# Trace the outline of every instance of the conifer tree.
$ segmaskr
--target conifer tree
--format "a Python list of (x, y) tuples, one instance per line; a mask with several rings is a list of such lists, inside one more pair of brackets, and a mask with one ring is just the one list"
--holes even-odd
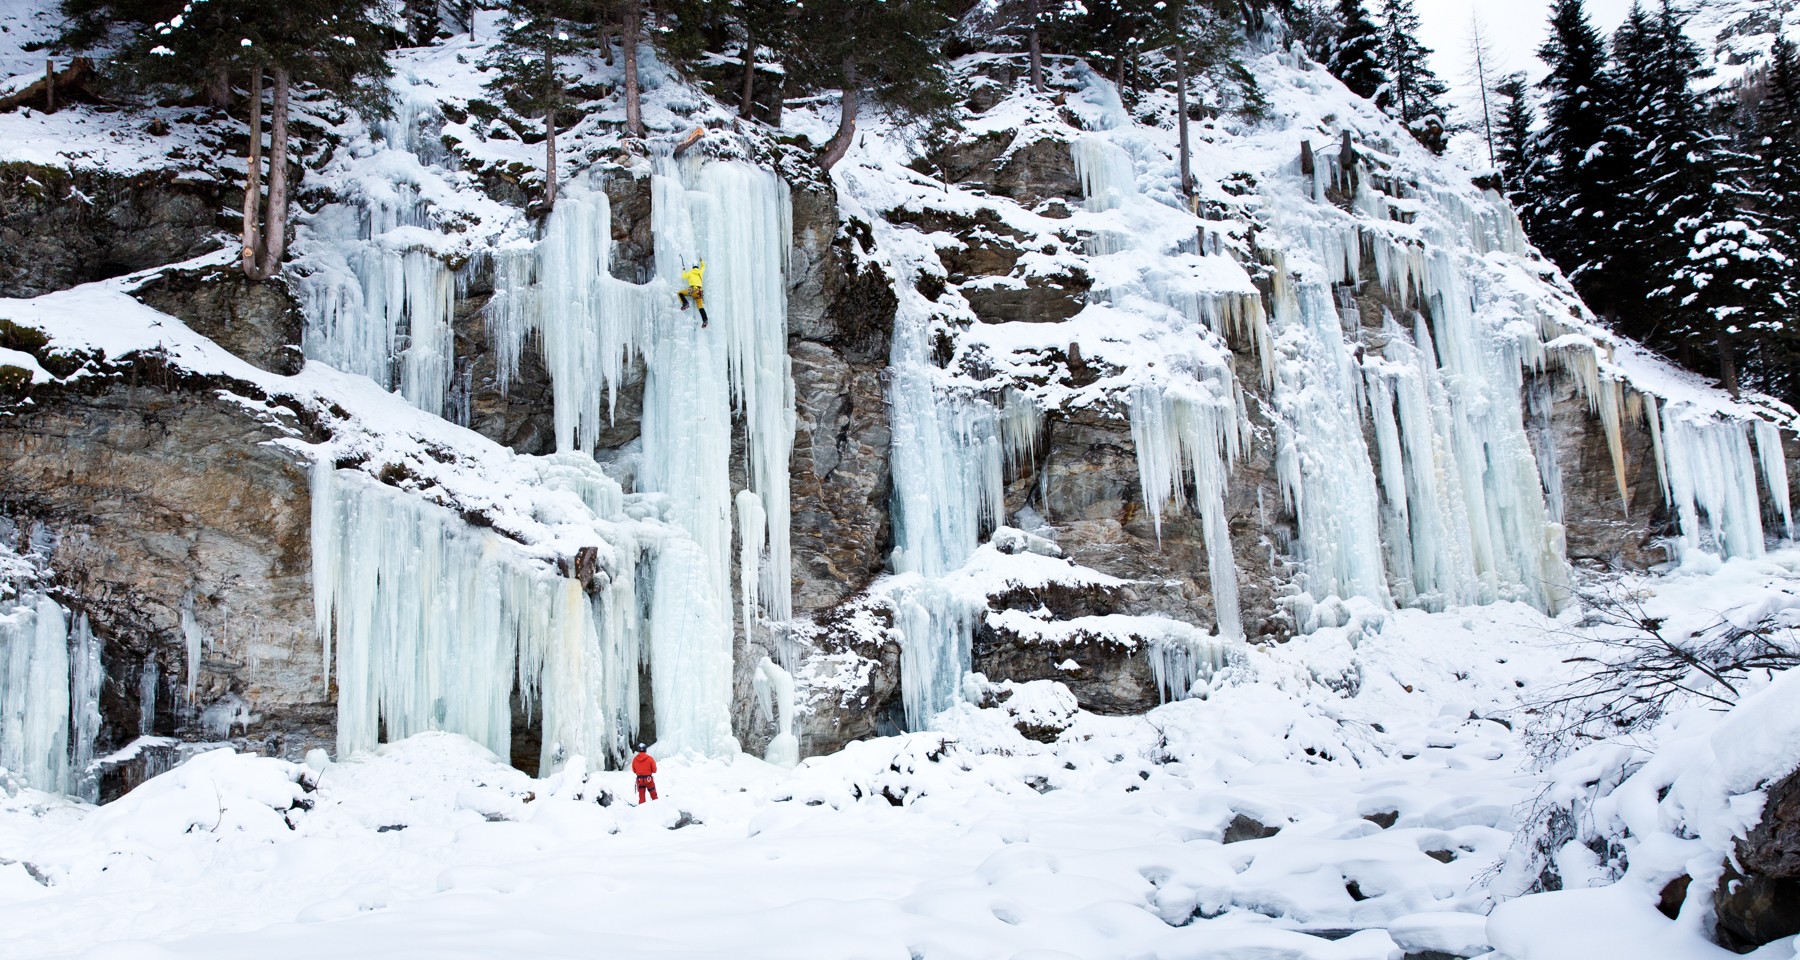
[(1524, 73), (1515, 73), (1500, 81), (1494, 89), (1498, 102), (1495, 133), (1496, 145), (1496, 160), (1506, 195), (1516, 208), (1527, 231), (1533, 232), (1534, 195), (1542, 188), (1541, 169), (1538, 165), (1535, 140), (1532, 128), (1535, 121), (1529, 97), (1528, 81)]
[(1615, 198), (1607, 194), (1608, 186), (1595, 181), (1590, 167), (1605, 154), (1609, 93), (1605, 69), (1607, 61), (1601, 38), (1592, 25), (1581, 0), (1554, 0), (1550, 22), (1550, 35), (1538, 52), (1548, 69), (1548, 76), (1539, 85), (1545, 91), (1544, 118), (1540, 161), (1544, 170), (1543, 189), (1532, 201), (1535, 240), (1548, 256), (1578, 281), (1584, 267), (1604, 261), (1599, 242), (1609, 221), (1607, 211)]
[(923, 116), (945, 108), (949, 102), (939, 47), (954, 23), (945, 0), (808, 0), (795, 27), (807, 41), (796, 45), (794, 66), (804, 79), (820, 86), (836, 87), (842, 94), (838, 129), (820, 155), (820, 165), (828, 171), (847, 154), (855, 137), (857, 117), (865, 92), (903, 114)]
[(1430, 68), (1428, 61), (1431, 51), (1417, 39), (1421, 25), (1411, 0), (1383, 0), (1381, 14), (1383, 19), (1378, 54), (1386, 81), (1377, 91), (1375, 100), (1389, 115), (1399, 119), (1420, 142), (1440, 155), (1445, 148), (1444, 111), (1441, 100), (1449, 90)]
[[(241, 268), (253, 281), (275, 276), (285, 258), (291, 186), (289, 182), (291, 94), (296, 84), (309, 84), (349, 100), (367, 102), (385, 97), (385, 91), (368, 85), (368, 81), (386, 77), (391, 69), (383, 53), (385, 10), (377, 0), (292, 0), (269, 4), (256, 0), (190, 0), (174, 15), (130, 40), (120, 57), (142, 65), (144, 75), (178, 87), (243, 73), (249, 77), (248, 115), (249, 143), (243, 210)], [(267, 195), (263, 193), (262, 107), (265, 76), (271, 81)]]
[(1354, 93), (1372, 100), (1388, 81), (1381, 56), (1381, 34), (1361, 0), (1338, 0), (1338, 9), (1341, 26), (1327, 65), (1328, 69)]
[(1686, 34), (1684, 21), (1665, 0), (1658, 14), (1645, 24), (1646, 99), (1640, 133), (1646, 143), (1638, 154), (1650, 176), (1647, 189), (1632, 198), (1654, 212), (1649, 222), (1657, 232), (1647, 247), (1654, 260), (1649, 274), (1667, 280), (1650, 294), (1652, 299), (1669, 298), (1673, 314), (1667, 332), (1676, 339), (1676, 346), (1690, 356), (1712, 352), (1721, 384), (1735, 396), (1740, 390), (1737, 356), (1741, 339), (1778, 315), (1771, 298), (1778, 296), (1777, 271), (1781, 258), (1761, 224), (1746, 184), (1736, 175), (1727, 137), (1707, 129), (1707, 105), (1692, 84), (1706, 75), (1699, 49)]
[(502, 93), (513, 108), (526, 115), (537, 114), (543, 116), (546, 179), (543, 203), (546, 211), (554, 207), (558, 193), (557, 142), (559, 124), (558, 111), (566, 108), (566, 92), (570, 82), (561, 69), (567, 58), (593, 49), (599, 39), (599, 10), (587, 0), (506, 0), (501, 38), (492, 65), (498, 67), (498, 74), (487, 86)]

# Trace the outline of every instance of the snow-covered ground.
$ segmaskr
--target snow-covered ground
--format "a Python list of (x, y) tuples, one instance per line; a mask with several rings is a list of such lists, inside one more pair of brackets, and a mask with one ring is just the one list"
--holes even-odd
[[(1720, 958), (1732, 955), (1697, 938), (1697, 923), (1664, 920), (1642, 881), (1516, 899), (1486, 917), (1517, 881), (1532, 810), (1549, 780), (1525, 745), (1535, 703), (1552, 694), (1579, 635), (1575, 614), (1552, 620), (1516, 602), (1449, 614), (1348, 607), (1345, 624), (1252, 654), (1214, 679), (1209, 694), (1127, 719), (1068, 713), (1049, 682), (968, 691), (995, 706), (958, 705), (923, 733), (860, 742), (789, 771), (757, 760), (662, 758), (661, 801), (634, 806), (628, 773), (587, 773), (580, 762), (535, 781), (460, 736), (427, 733), (344, 762), (302, 766), (224, 751), (202, 755), (102, 809), (26, 789), (0, 801), (0, 920), (8, 958), (397, 957), (1201, 957), (1389, 960), (1410, 953), (1487, 956), (1491, 938), (1515, 960), (1609, 956)], [(1624, 581), (1651, 611), (1695, 622), (1793, 590), (1800, 551)], [(1696, 710), (1671, 718), (1672, 744), (1792, 714), (1786, 674), (1762, 696), (1750, 693), (1743, 718)], [(1723, 753), (1675, 796), (1740, 791), (1732, 810), (1755, 805), (1754, 782), (1709, 775), (1735, 763)], [(1766, 960), (1795, 956), (1790, 939), (1753, 954)]]

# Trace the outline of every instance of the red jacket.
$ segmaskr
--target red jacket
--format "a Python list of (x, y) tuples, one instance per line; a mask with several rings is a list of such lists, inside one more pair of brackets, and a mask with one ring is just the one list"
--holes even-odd
[(657, 769), (656, 761), (646, 752), (639, 752), (632, 760), (631, 767), (634, 774), (641, 777), (646, 777), (655, 773)]

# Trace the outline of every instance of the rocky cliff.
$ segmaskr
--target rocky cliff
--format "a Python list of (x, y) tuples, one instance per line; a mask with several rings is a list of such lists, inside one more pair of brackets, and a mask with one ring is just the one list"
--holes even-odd
[[(1151, 93), (1132, 106), (1080, 64), (1057, 66), (1048, 94), (1032, 95), (1006, 57), (959, 61), (960, 127), (925, 149), (878, 122), (831, 178), (767, 132), (733, 133), (724, 108), (672, 78), (651, 93), (651, 122), (664, 132), (711, 126), (704, 147), (677, 163), (657, 141), (635, 150), (597, 110), (568, 136), (577, 181), (557, 213), (525, 212), (503, 169), (468, 102), (418, 79), (452, 69), (457, 50), (402, 51), (401, 120), (377, 130), (344, 113), (307, 174), (294, 263), (283, 282), (251, 285), (203, 254), (219, 243), (218, 187), (167, 175), (8, 167), (0, 283), (1, 300), (0, 508), (58, 604), (86, 616), (104, 651), (97, 756), (144, 736), (237, 741), (275, 755), (344, 745), (351, 721), (376, 740), (435, 725), (470, 734), (526, 766), (616, 751), (633, 733), (699, 749), (813, 753), (926, 720), (972, 669), (997, 680), (1058, 679), (1093, 712), (1132, 713), (1193, 693), (1262, 646), (1346, 620), (1355, 604), (1565, 603), (1570, 567), (1645, 567), (1684, 549), (1755, 552), (1787, 522), (1787, 410), (1732, 403), (1607, 335), (1526, 242), (1506, 207), (1293, 53), (1263, 49), (1255, 63), (1271, 114), (1248, 118), (1224, 94), (1194, 119), (1199, 190), (1190, 203), (1176, 186), (1173, 106)], [(767, 252), (717, 219), (742, 199), (709, 179), (722, 170), (768, 196), (756, 229), (782, 227), (772, 293), (738, 286)], [(690, 252), (714, 257), (710, 333), (672, 307), (673, 263)], [(498, 643), (485, 666), (453, 662), (476, 638)], [(398, 154), (410, 172), (382, 181), (376, 159)], [(796, 129), (825, 128), (830, 112), (794, 111)], [(462, 567), (407, 583), (425, 561)], [(758, 466), (780, 450), (785, 477)]]

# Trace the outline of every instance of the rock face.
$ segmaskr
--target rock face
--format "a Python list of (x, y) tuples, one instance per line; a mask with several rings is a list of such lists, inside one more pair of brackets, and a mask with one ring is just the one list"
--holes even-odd
[(304, 329), (302, 314), (284, 284), (252, 282), (238, 269), (218, 268), (202, 272), (168, 271), (137, 290), (136, 297), (148, 305), (176, 317), (243, 360), (272, 373), (290, 375), (299, 372), (305, 361), (300, 346)]
[[(102, 753), (146, 732), (194, 741), (229, 737), (287, 757), (334, 741), (334, 704), (313, 632), (306, 468), (272, 441), (306, 433), (293, 416), (221, 399), (219, 388), (141, 360), (85, 390), (38, 395), (0, 419), (0, 513), (51, 532), (58, 597), (90, 616), (107, 652)], [(763, 752), (776, 730), (753, 694), (763, 657), (794, 671), (804, 692), (795, 725), (805, 754), (901, 729), (901, 644), (890, 602), (868, 588), (887, 571), (895, 539), (886, 379), (899, 300), (869, 224), (843, 212), (829, 182), (795, 179), (787, 317), (797, 425), (790, 468), (794, 621), (737, 630), (732, 721), (745, 750)], [(1116, 614), (1155, 616), (1213, 629), (1220, 620), (1201, 522), (1176, 506), (1153, 518), (1138, 480), (1136, 444), (1120, 397), (1082, 400), (1045, 412), (1034, 444), (1006, 473), (1002, 522), (1046, 537), (1073, 563), (1112, 578), (1105, 587), (1002, 589), (987, 598), (987, 611), (1046, 611), (1057, 620)], [(956, 343), (957, 324), (1017, 322), (1042, 331), (1084, 309), (1095, 281), (1067, 260), (1090, 241), (1066, 227), (1084, 192), (1066, 139), (1047, 135), (992, 131), (939, 145), (916, 169), (969, 191), (975, 209), (861, 211), (945, 239), (918, 292), (958, 315), (941, 325), (938, 362), (999, 393), (995, 363)], [(25, 296), (190, 257), (211, 248), (227, 196), (162, 175), (126, 177), (0, 166), (0, 296)], [(1638, 568), (1664, 559), (1654, 541), (1669, 531), (1642, 411), (1628, 410), (1619, 439), (1628, 485), (1621, 499), (1609, 444), (1572, 377), (1554, 370), (1531, 377), (1525, 420), (1573, 561)], [(1283, 643), (1299, 628), (1282, 602), (1296, 581), (1296, 519), (1276, 475), (1277, 427), (1254, 343), (1230, 341), (1251, 440), (1231, 468), (1225, 503), (1243, 624), (1252, 643)], [(505, 392), (483, 317), (494, 283), (477, 264), (458, 298), (450, 417), (524, 455), (554, 451), (553, 387), (538, 341), (529, 340)], [(998, 683), (1058, 680), (1086, 710), (1110, 714), (1143, 713), (1163, 700), (1142, 644), (1081, 635), (1071, 644), (1046, 644), (975, 617), (972, 667)], [(284, 288), (220, 271), (164, 273), (137, 294), (265, 371), (297, 372), (301, 320)], [(1768, 932), (1800, 877), (1793, 833), (1800, 793), (1792, 777), (1771, 799), (1772, 832), (1746, 840), (1745, 881), (1721, 895), (1720, 924), (1745, 941)], [(653, 273), (650, 180), (621, 171), (604, 179), (612, 208), (613, 274), (640, 283)], [(645, 379), (641, 363), (620, 388), (612, 427), (599, 438), (597, 459), (624, 468), (639, 437)], [(1340, 291), (1373, 345), (1393, 311), (1372, 275)], [(1080, 391), (1114, 373), (1058, 343), (1042, 352), (1047, 374)], [(1014, 87), (1010, 69), (998, 63), (967, 86), (970, 106), (985, 111)], [(534, 719), (516, 712), (514, 757), (535, 765), (539, 743)], [(647, 681), (641, 737), (654, 740)], [(735, 430), (734, 464), (742, 471), (743, 429)], [(1011, 202), (1041, 217), (1001, 216)], [(523, 193), (495, 190), (522, 207)]]
[(1719, 942), (1742, 953), (1778, 939), (1800, 934), (1800, 771), (1795, 771), (1767, 788), (1762, 820), (1736, 845), (1736, 868), (1729, 864), (1715, 892), (1716, 934)]
[(220, 231), (232, 225), (221, 222), (221, 210), (230, 204), (225, 190), (216, 184), (180, 181), (172, 172), (152, 172), (130, 177), (85, 170), (73, 171), (28, 164), (0, 164), (0, 297), (30, 297), (79, 284), (188, 259), (221, 247)]
[[(103, 645), (105, 676), (98, 755), (118, 748), (143, 733), (187, 740), (234, 739), (273, 755), (293, 757), (334, 740), (335, 713), (324, 680), (312, 622), (307, 474), (294, 456), (270, 444), (301, 429), (286, 412), (257, 414), (215, 395), (230, 384), (190, 384), (145, 360), (88, 392), (43, 396), (0, 421), (0, 502), (14, 523), (39, 525), (54, 542), (47, 558), (60, 594), (71, 608), (86, 613)], [(190, 665), (187, 651), (197, 642), (201, 658)]]
[(1564, 526), (1567, 555), (1571, 562), (1639, 569), (1669, 559), (1654, 540), (1674, 534), (1674, 528), (1660, 490), (1650, 435), (1642, 415), (1628, 417), (1620, 430), (1626, 482), (1625, 499), (1622, 503), (1611, 451), (1598, 417), (1591, 411), (1569, 375), (1546, 372), (1527, 386), (1528, 428), (1541, 473), (1551, 476), (1549, 503), (1553, 517), (1560, 516)]

